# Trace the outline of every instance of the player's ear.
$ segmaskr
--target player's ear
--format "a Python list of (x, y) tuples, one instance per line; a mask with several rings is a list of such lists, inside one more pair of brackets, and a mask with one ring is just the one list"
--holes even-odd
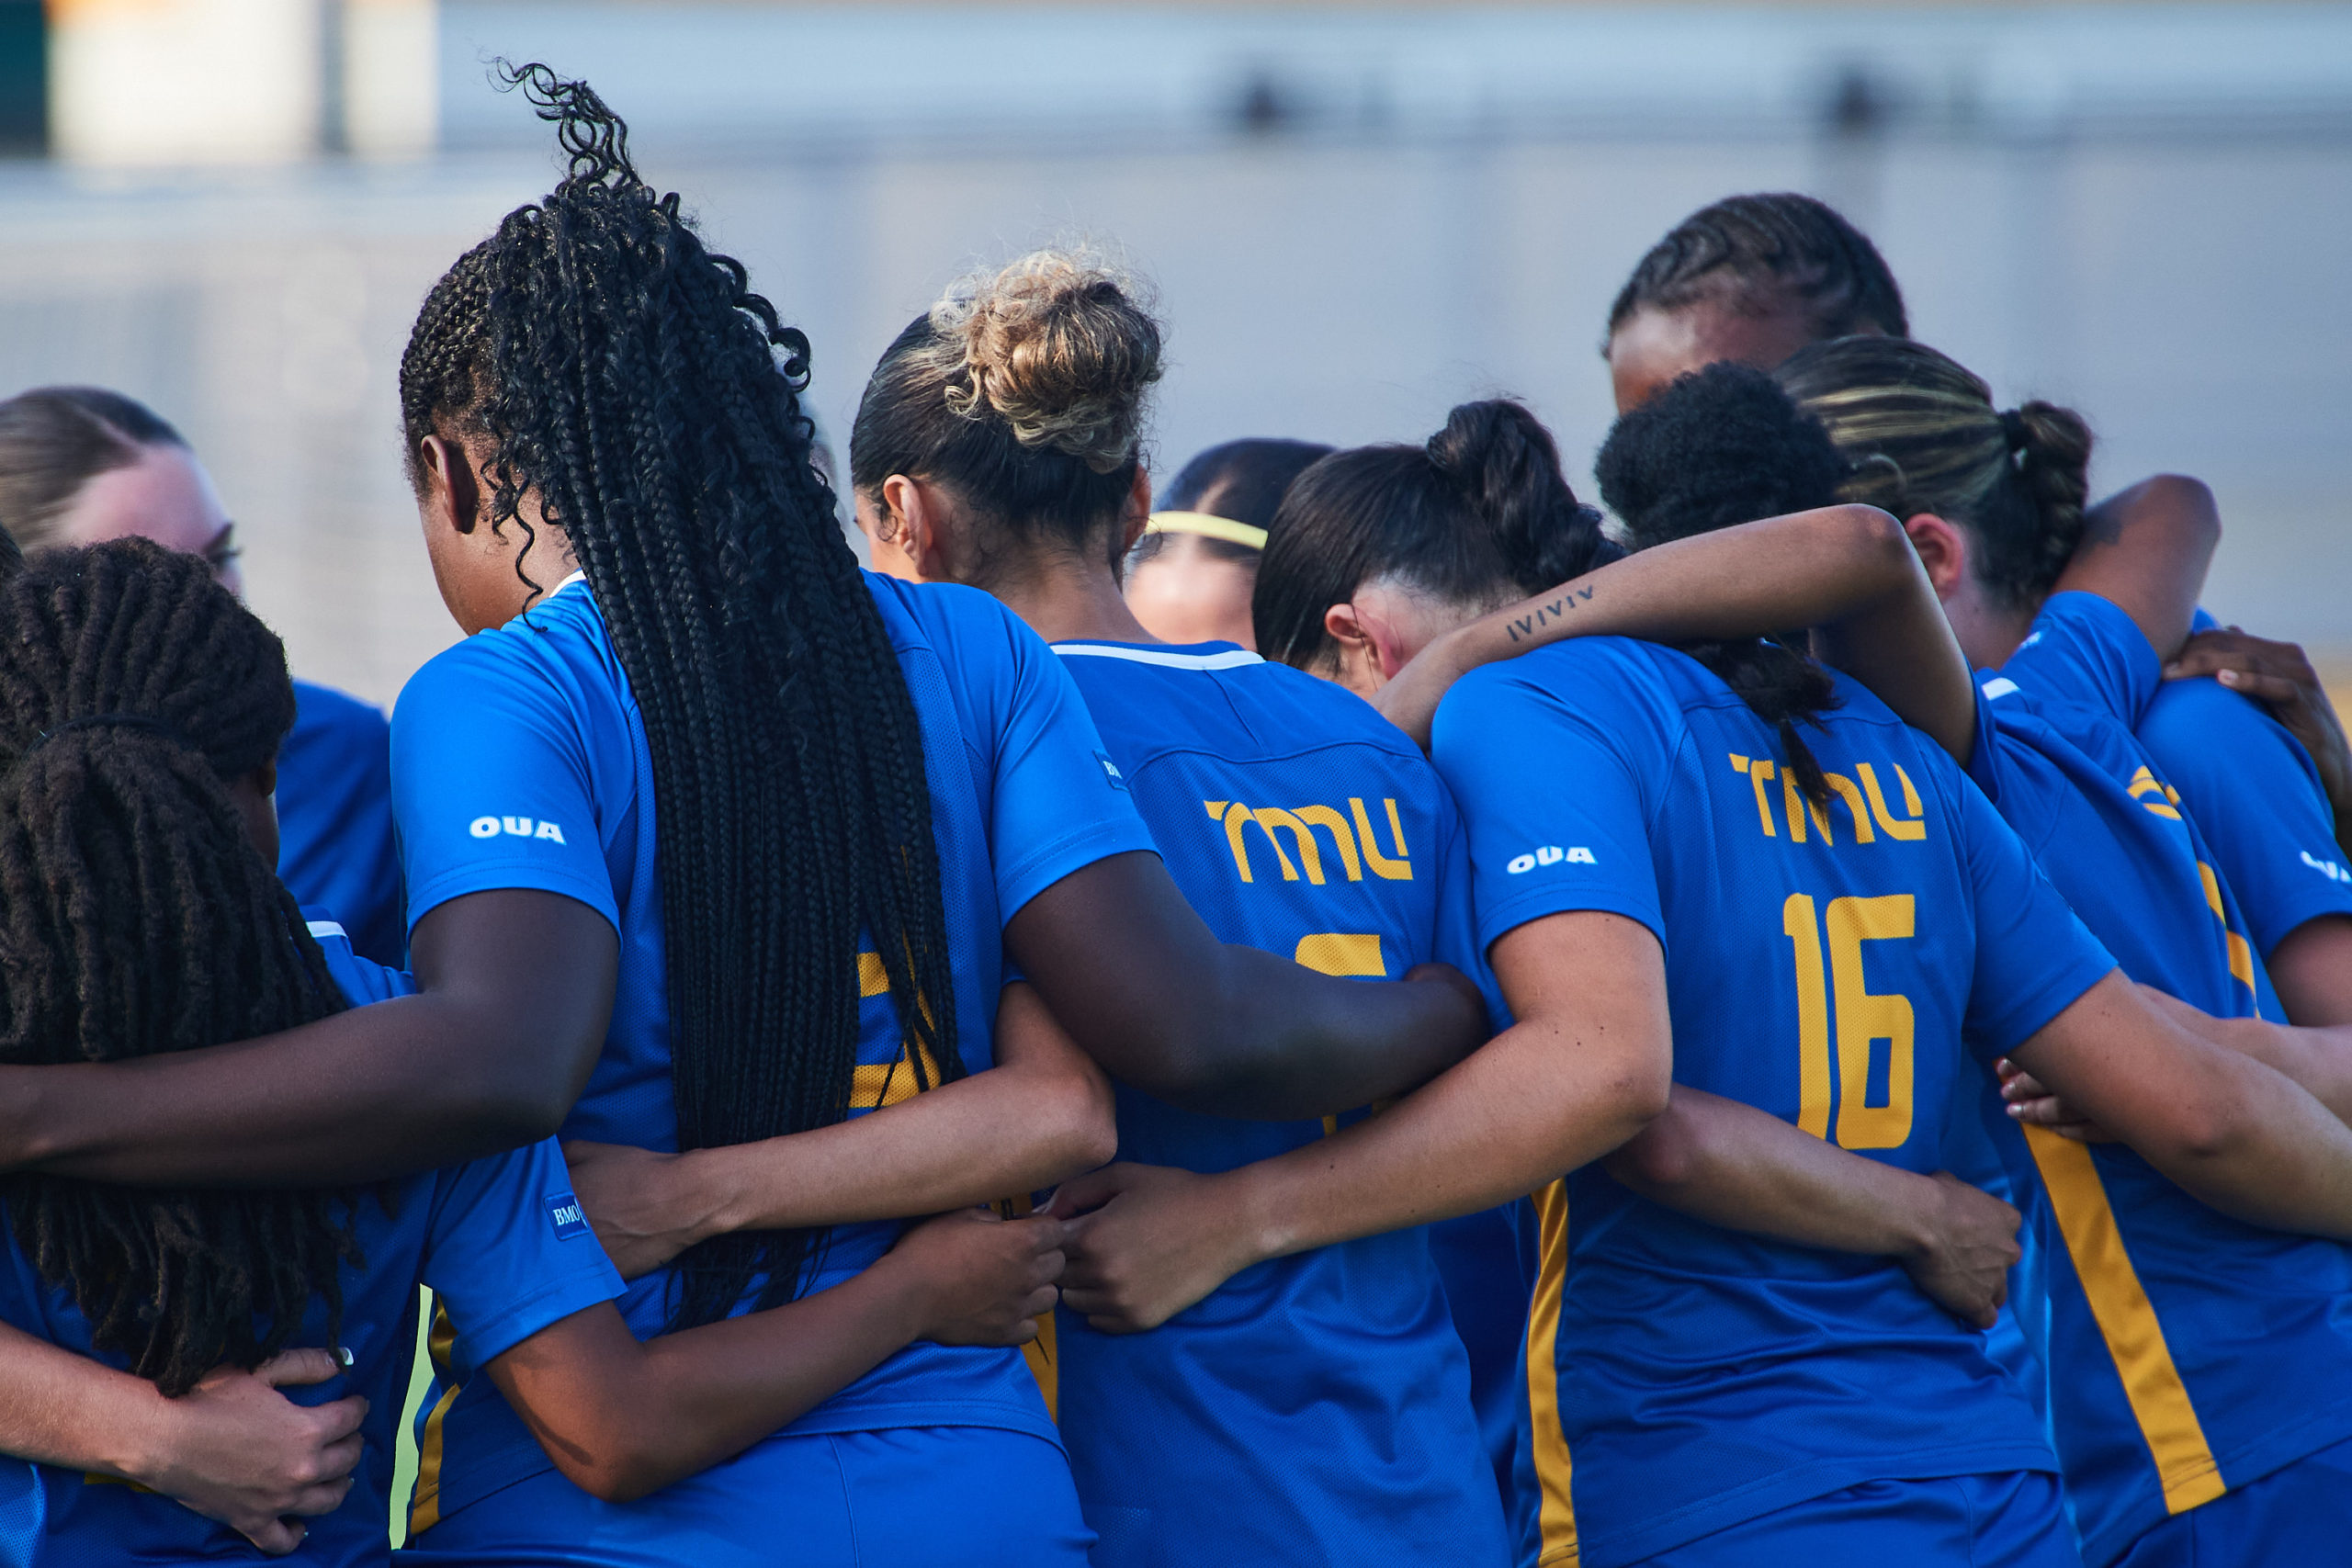
[(1375, 617), (1369, 615), (1353, 601), (1328, 606), (1324, 618), (1324, 629), (1337, 646), (1338, 682), (1363, 694), (1374, 691), (1386, 682), (1388, 671), (1384, 668), (1374, 626)]
[(422, 505), (429, 519), (461, 535), (471, 535), (480, 517), (481, 488), (474, 468), (462, 445), (436, 434), (424, 436), (419, 443), (418, 456), (423, 482)]
[(948, 499), (936, 486), (903, 474), (892, 474), (885, 479), (879, 490), (888, 519), (895, 524), (894, 541), (916, 581), (955, 581), (953, 525)]
[(1139, 463), (1122, 521), (1121, 559), (1133, 549), (1148, 527), (1152, 508), (1153, 493), (1148, 472)]
[(1965, 584), (1969, 567), (1968, 542), (1962, 530), (1934, 513), (1920, 513), (1906, 520), (1904, 525), (1939, 598), (1949, 599)]

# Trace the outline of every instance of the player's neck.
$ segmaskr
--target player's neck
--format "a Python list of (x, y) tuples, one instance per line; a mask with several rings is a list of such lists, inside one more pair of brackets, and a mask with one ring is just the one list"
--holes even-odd
[(1047, 641), (1086, 640), (1147, 643), (1157, 642), (1130, 612), (1115, 579), (1103, 568), (1088, 569), (1075, 564), (1008, 576), (989, 585), (989, 591)]

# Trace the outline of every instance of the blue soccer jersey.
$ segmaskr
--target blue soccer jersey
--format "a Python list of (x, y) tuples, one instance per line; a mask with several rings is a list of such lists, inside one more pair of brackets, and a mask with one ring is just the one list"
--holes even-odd
[[(2009, 1122), (1989, 1094), (1981, 1113), (2030, 1221), (2019, 1316), (2049, 1376), (2049, 1411), (2086, 1562), (2103, 1568), (2152, 1526), (2352, 1435), (2352, 1247), (2241, 1224), (2198, 1202), (2121, 1145), (2088, 1147)], [(2234, 897), (2170, 780), (2125, 728), (2157, 694), (2159, 660), (2131, 618), (2102, 598), (2071, 592), (2052, 598), (2019, 652), (1981, 685), (1979, 738), (1969, 769), (2127, 976), (2220, 1016), (2279, 1015)]]
[[(1415, 1562), (1493, 1565), (1508, 1560), (1501, 1514), (1471, 1404), (1468, 1372), (1422, 1229), (1410, 1228), (1256, 1265), (1149, 1334), (1105, 1337), (1066, 1311), (1059, 1316), (1060, 1422), (1089, 1524), (1100, 1534), (1096, 1568), (1160, 1568), (1215, 1563)], [(1076, 642), (1057, 645), (1180, 889), (1220, 939), (1276, 953), (1330, 974), (1396, 979), (1410, 965), (1439, 956), (1474, 972), (1464, 839), (1452, 798), (1409, 739), (1345, 690), (1224, 643), (1175, 647)], [(1320, 1138), (1340, 1121), (1250, 1122), (1190, 1113), (1119, 1085), (1119, 1159), (1216, 1173), (1279, 1155)]]
[[(575, 1203), (558, 1145), (549, 1141), (419, 1176), (356, 1198), (356, 1242), (365, 1265), (344, 1265), (340, 1336), (328, 1338), (324, 1303), (313, 1301), (294, 1346), (348, 1348), (350, 1371), (323, 1383), (283, 1390), (297, 1404), (314, 1405), (358, 1393), (370, 1402), (361, 1430), (366, 1448), (350, 1492), (335, 1512), (313, 1519), (291, 1563), (345, 1565), (385, 1562), (397, 1427), (415, 1351), (419, 1282), (431, 1287), (478, 1361), (492, 1359), (564, 1317), (618, 1297), (622, 1284)], [(3, 1461), (16, 1472), (37, 1472), (45, 1515), (36, 1562), (81, 1564), (252, 1560), (258, 1556), (242, 1536), (165, 1498), (102, 1477)], [(0, 1320), (67, 1348), (90, 1355), (90, 1327), (66, 1290), (47, 1285), (13, 1235), (0, 1268)], [(356, 1005), (413, 991), (409, 977), (355, 956), (338, 925), (312, 921), (334, 975)], [(96, 1359), (120, 1368), (125, 1359), (107, 1352)]]
[(373, 961), (395, 964), (404, 962), (405, 940), (399, 857), (391, 812), (389, 724), (377, 708), (334, 690), (297, 680), (297, 720), (279, 750), (277, 805), (280, 834), (279, 875), (302, 904), (336, 910), (356, 951)]
[[(619, 936), (618, 977), (605, 1046), (561, 1135), (666, 1150), (676, 1148), (652, 768), (640, 716), (584, 578), (573, 577), (523, 617), (442, 653), (412, 680), (394, 715), (393, 773), (413, 922), (443, 902), (477, 891), (524, 887), (565, 895), (604, 913)], [(1105, 856), (1153, 846), (1105, 761), (1084, 705), (1046, 646), (986, 594), (868, 576), (921, 720), (954, 974), (958, 1042), (967, 1071), (990, 1066), (1004, 921), (1051, 883)], [(1035, 1381), (1015, 1350), (922, 1344), (907, 1348), (786, 1430), (818, 1434), (894, 1427), (1000, 1427), (1056, 1439)], [(465, 1374), (481, 1358), (435, 1334), (436, 1383), (419, 1422), (420, 1473), (411, 1528), (421, 1536), (442, 1518), (550, 1465), (529, 1433), (487, 1382)], [(708, 1513), (767, 1540), (789, 1498), (762, 1495), (759, 1449), (630, 1506)], [(904, 1097), (915, 1088), (878, 957), (858, 956), (864, 995), (853, 1115)], [(851, 1277), (885, 1251), (900, 1227), (884, 1223), (836, 1226), (817, 1290)], [(660, 1333), (672, 1316), (673, 1271), (665, 1269), (631, 1282), (621, 1310), (640, 1337)], [(573, 1562), (600, 1563), (592, 1543), (567, 1542)]]
[[(1556, 912), (1605, 910), (1643, 923), (1663, 944), (1678, 1082), (1758, 1107), (1864, 1156), (1923, 1173), (1940, 1168), (1955, 1098), (1978, 1093), (1989, 1061), (2032, 1035), (2114, 967), (1951, 760), (1854, 683), (1838, 679), (1839, 705), (1804, 735), (1828, 777), (1826, 807), (1800, 793), (1775, 736), (1721, 680), (1679, 651), (1607, 637), (1566, 642), (1470, 673), (1439, 709), (1433, 755), (1469, 823), (1479, 942)], [(1984, 1344), (1922, 1294), (1892, 1260), (1809, 1249), (1713, 1226), (1642, 1200), (1591, 1165), (1537, 1194), (1541, 1256), (1526, 1352), (1530, 1417), (1517, 1495), (1523, 1562), (1616, 1568), (1755, 1517), (1871, 1481), (2055, 1469), (2029, 1403)]]
[[(2352, 914), (2352, 868), (2336, 840), (2333, 813), (2311, 757), (2298, 739), (2256, 702), (2208, 678), (2163, 682), (2144, 706), (2135, 731), (2203, 836), (2221, 878), (2239, 901), (2255, 950), (2267, 961), (2285, 936), (2312, 919)], [(2213, 625), (2200, 611), (2199, 630)]]

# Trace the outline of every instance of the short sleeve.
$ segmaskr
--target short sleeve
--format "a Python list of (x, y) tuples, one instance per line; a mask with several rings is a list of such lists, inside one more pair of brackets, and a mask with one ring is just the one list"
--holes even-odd
[(2266, 959), (2299, 926), (2324, 915), (2352, 915), (2352, 873), (2335, 839), (2334, 818), (2311, 758), (2297, 739), (2255, 703), (2207, 678), (2166, 682), (2147, 709), (2137, 735), (2181, 797), (2244, 914), (2250, 937)]
[[(1644, 728), (1641, 715), (1616, 715), (1604, 682), (1579, 683), (1579, 706), (1571, 712), (1513, 664), (1490, 666), (1465, 676), (1442, 702), (1434, 726), (1432, 758), (1467, 821), (1478, 950), (1483, 953), (1505, 932), (1549, 914), (1593, 909), (1638, 920), (1666, 942), (1662, 904), (1648, 838), (1643, 779), (1613, 739)], [(1544, 651), (1521, 660), (1558, 664)]]
[(1074, 682), (1045, 643), (1009, 615), (1004, 615), (1007, 648), (994, 743), (990, 848), (1001, 914), (1007, 922), (1043, 889), (1096, 861), (1133, 851), (1156, 852), (1156, 845), (1134, 806), (1125, 780), (1109, 755)]
[(436, 1173), (422, 1279), (447, 1309), (471, 1367), (479, 1367), (557, 1321), (623, 1293), (622, 1283), (577, 1202), (561, 1154), (551, 1139), (448, 1168)]
[(2021, 842), (1980, 792), (1958, 788), (1960, 828), (1972, 889), (1975, 927), (1974, 969), (1963, 1031), (1969, 1049), (1987, 1061), (2005, 1055), (2038, 1032), (2118, 965), (2044, 876)]
[(2134, 728), (2162, 681), (2162, 661), (2131, 615), (2102, 595), (2070, 591), (2051, 596), (2037, 617), (2025, 641), (2000, 671), (2035, 699), (2055, 699), (2108, 712), (2128, 728)]
[(600, 840), (587, 737), (579, 712), (543, 668), (517, 655), (510, 633), (487, 633), (439, 654), (412, 679), (397, 704), (392, 728), (393, 807), (400, 832), (410, 928), (437, 906), (467, 894), (499, 889), (531, 889), (561, 894), (594, 908), (618, 929), (618, 908)]

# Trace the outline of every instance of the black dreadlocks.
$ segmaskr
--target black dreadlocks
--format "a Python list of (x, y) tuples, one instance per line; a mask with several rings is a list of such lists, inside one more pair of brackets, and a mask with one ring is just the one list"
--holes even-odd
[[(272, 762), (296, 712), (280, 640), (214, 581), (207, 562), (128, 539), (48, 555), (0, 587), (8, 636), (0, 642), (0, 1061), (22, 1064), (122, 1060), (274, 1033), (341, 1011), (345, 1003), (291, 897), (250, 838), (225, 784)], [(46, 1281), (70, 1289), (99, 1349), (119, 1352), (167, 1395), (184, 1393), (215, 1365), (256, 1366), (289, 1343), (312, 1296), (324, 1296), (333, 1336), (340, 1324), (339, 1263), (358, 1265), (349, 1195), (327, 1191), (236, 1192), (114, 1187), (37, 1173), (0, 1178), (12, 1229)]]
[[(742, 265), (706, 248), (672, 195), (656, 196), (629, 162), (626, 127), (588, 87), (536, 64), (501, 69), (557, 128), (570, 172), (548, 198), (512, 212), (438, 282), (424, 303), (401, 367), (401, 399), (411, 463), (426, 435), (470, 435), (492, 445), (490, 525), (530, 526), (516, 508), (528, 491), (579, 558), (643, 716), (654, 773), (679, 1143), (686, 1148), (745, 1142), (837, 1122), (846, 1114), (857, 1039), (861, 930), (878, 951), (919, 1082), (960, 1076), (947, 938), (918, 717), (885, 629), (838, 525), (831, 491), (810, 464), (812, 424), (800, 410), (809, 346), (748, 283)], [(722, 1316), (760, 1276), (763, 1306), (796, 1295), (822, 1255), (824, 1232), (720, 1236), (687, 1253), (673, 1321), (684, 1325)]]

